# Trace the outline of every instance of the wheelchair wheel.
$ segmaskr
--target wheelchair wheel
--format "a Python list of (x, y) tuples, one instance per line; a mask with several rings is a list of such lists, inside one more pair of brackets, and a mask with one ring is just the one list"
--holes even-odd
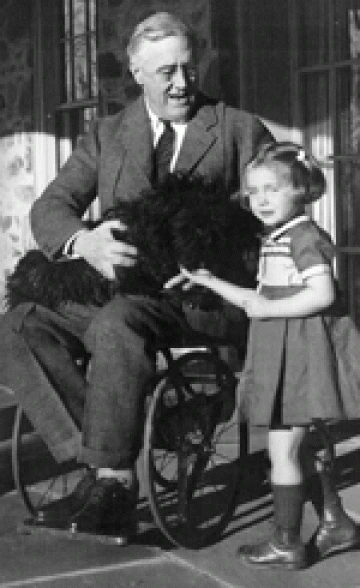
[(153, 394), (146, 419), (144, 443), (144, 462), (150, 507), (155, 521), (164, 534), (173, 544), (195, 549), (211, 543), (216, 539), (229, 521), (235, 507), (240, 470), (241, 436), (237, 416), (235, 396), (235, 378), (227, 364), (211, 350), (189, 352), (173, 361), (160, 378)]
[(65, 497), (70, 494), (85, 472), (85, 467), (79, 466), (76, 461), (59, 464), (55, 460), (40, 437), (32, 428), (21, 407), (17, 407), (13, 426), (12, 449), (12, 469), (15, 487), (22, 498), (27, 509), (32, 516), (49, 503), (57, 499)]

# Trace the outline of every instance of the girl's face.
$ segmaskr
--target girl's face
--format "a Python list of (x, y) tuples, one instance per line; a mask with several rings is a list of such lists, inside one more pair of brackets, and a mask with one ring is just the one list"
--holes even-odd
[(304, 211), (304, 204), (299, 192), (274, 169), (266, 166), (260, 166), (255, 168), (251, 168), (247, 171), (246, 180), (246, 190), (249, 197), (250, 207), (255, 216), (265, 225), (269, 227), (275, 227), (283, 224)]

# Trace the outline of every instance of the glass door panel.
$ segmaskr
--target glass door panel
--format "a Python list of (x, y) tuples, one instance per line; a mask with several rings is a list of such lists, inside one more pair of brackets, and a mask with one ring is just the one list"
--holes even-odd
[(359, 154), (360, 152), (360, 68), (358, 64), (351, 65), (337, 68), (335, 73), (336, 77), (336, 89), (335, 144), (336, 154)]
[(347, 311), (353, 318), (358, 328), (360, 328), (360, 250), (359, 253), (351, 254), (345, 253), (347, 254), (341, 253), (339, 256), (339, 277), (342, 288), (343, 300)]
[(342, 160), (337, 162), (336, 167), (336, 193), (340, 196), (337, 201), (338, 223), (338, 228), (337, 243), (340, 248), (354, 247), (360, 247), (360, 161), (352, 160)]
[(302, 117), (304, 125), (304, 135), (305, 143), (315, 156), (319, 158), (323, 158), (329, 155), (330, 148), (328, 139), (331, 133), (331, 124), (329, 98), (329, 72), (326, 70), (322, 72), (305, 73), (301, 75), (302, 87)]
[(328, 63), (329, 57), (329, 0), (302, 0), (298, 5), (298, 17), (299, 25), (297, 28), (298, 32), (299, 66), (305, 66), (322, 65)]
[[(88, 129), (90, 124), (98, 115), (98, 85), (96, 28), (97, 18), (97, 0), (59, 0), (61, 5), (59, 29), (60, 33), (59, 43), (60, 65), (60, 102), (56, 111), (57, 163), (58, 168), (64, 164), (77, 144), (78, 140)], [(95, 204), (90, 212), (90, 216), (96, 216), (97, 204)]]
[(335, 13), (334, 18), (335, 60), (340, 61), (358, 58), (360, 54), (360, 0), (336, 0), (334, 9)]

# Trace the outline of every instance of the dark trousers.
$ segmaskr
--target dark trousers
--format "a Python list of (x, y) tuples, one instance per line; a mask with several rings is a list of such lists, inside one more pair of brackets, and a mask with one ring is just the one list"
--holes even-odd
[[(97, 467), (131, 467), (137, 456), (143, 428), (143, 397), (147, 382), (155, 372), (155, 350), (158, 342), (171, 336), (185, 322), (181, 310), (164, 299), (141, 296), (117, 296), (102, 308), (66, 303), (58, 313), (33, 304), (23, 304), (3, 316), (0, 323), (0, 383), (13, 390), (19, 402), (57, 460), (62, 461), (75, 457), (84, 462)], [(73, 358), (91, 356), (90, 369), (86, 372)]]

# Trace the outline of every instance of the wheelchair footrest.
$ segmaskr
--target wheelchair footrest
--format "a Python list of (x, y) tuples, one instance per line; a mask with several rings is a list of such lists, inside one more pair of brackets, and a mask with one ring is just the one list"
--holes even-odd
[(109, 544), (121, 546), (125, 546), (136, 537), (136, 532), (132, 537), (113, 534), (82, 532), (74, 531), (68, 527), (52, 525), (52, 526), (47, 525), (47, 526), (37, 524), (36, 519), (29, 518), (18, 525), (17, 530), (19, 534), (47, 533), (53, 536), (65, 538), (71, 540), (80, 540), (91, 541), (105, 544)]

